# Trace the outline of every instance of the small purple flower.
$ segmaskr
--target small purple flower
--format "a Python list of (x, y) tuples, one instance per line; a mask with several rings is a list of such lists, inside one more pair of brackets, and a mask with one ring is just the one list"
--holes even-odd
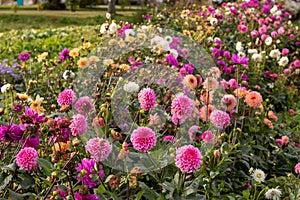
[(13, 109), (14, 112), (21, 112), (23, 108), (22, 104), (20, 103), (18, 104), (14, 104)]
[(75, 199), (76, 200), (100, 200), (100, 198), (95, 194), (81, 194), (77, 192), (74, 193)]
[(19, 54), (19, 59), (24, 62), (28, 60), (30, 57), (29, 53), (25, 52), (21, 52), (23, 53)]
[(64, 48), (60, 54), (60, 56), (59, 56), (62, 62), (63, 62), (69, 58), (69, 54), (70, 50), (68, 48)]
[(92, 179), (90, 175), (96, 175), (95, 168), (95, 163), (94, 159), (83, 159), (78, 165), (75, 169), (79, 172), (78, 178), (77, 176), (78, 181), (81, 181), (83, 185), (85, 185), (90, 188), (96, 187), (99, 183), (96, 181), (92, 180)]
[(176, 58), (172, 55), (168, 55), (166, 58), (166, 59), (170, 65), (177, 67), (178, 67), (178, 63), (179, 64)]
[(236, 54), (235, 53), (232, 57), (232, 61), (237, 64), (248, 64), (249, 58), (245, 57), (241, 57), (241, 58)]
[(20, 141), (23, 136), (24, 131), (22, 130), (21, 130), (20, 126), (15, 124), (11, 124), (9, 127), (9, 129), (6, 135), (6, 137), (7, 141), (16, 142)]

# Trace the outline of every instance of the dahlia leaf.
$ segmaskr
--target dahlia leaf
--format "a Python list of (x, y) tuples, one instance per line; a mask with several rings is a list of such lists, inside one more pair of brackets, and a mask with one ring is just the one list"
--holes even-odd
[(46, 176), (50, 176), (51, 174), (52, 169), (53, 171), (53, 164), (47, 160), (46, 160), (42, 158), (37, 158), (38, 165), (42, 168)]

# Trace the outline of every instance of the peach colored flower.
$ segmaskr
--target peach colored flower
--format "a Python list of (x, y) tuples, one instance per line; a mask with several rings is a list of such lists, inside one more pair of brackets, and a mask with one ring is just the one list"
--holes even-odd
[(205, 93), (204, 91), (204, 95), (203, 93), (200, 98), (201, 98), (201, 101), (205, 104), (210, 104), (212, 102), (213, 98), (213, 92), (207, 91)]
[(270, 129), (274, 129), (274, 127), (272, 123), (269, 119), (265, 118), (264, 117), (263, 123), (269, 127)]
[(247, 104), (248, 105), (253, 108), (258, 108), (261, 104), (263, 99), (262, 98), (261, 94), (255, 91), (251, 91), (253, 92), (250, 92), (246, 95), (245, 100), (245, 101)]
[(206, 106), (205, 104), (200, 110), (200, 119), (204, 122), (209, 121), (211, 113), (214, 112), (212, 111), (216, 109), (215, 108), (214, 106), (209, 104), (209, 105)]
[(82, 69), (87, 68), (89, 65), (89, 61), (85, 56), (84, 58), (80, 58), (77, 63), (78, 67)]
[(278, 121), (278, 118), (273, 111), (268, 111), (268, 115), (269, 119), (271, 119), (275, 121)]
[(191, 75), (187, 75), (184, 77), (184, 81), (183, 81), (186, 86), (192, 89), (195, 89), (197, 86), (197, 78), (193, 75), (189, 74)]
[(234, 109), (237, 104), (236, 96), (235, 98), (233, 95), (229, 94), (226, 95), (225, 94), (221, 100), (222, 105), (225, 109), (226, 108), (227, 111), (230, 111)]

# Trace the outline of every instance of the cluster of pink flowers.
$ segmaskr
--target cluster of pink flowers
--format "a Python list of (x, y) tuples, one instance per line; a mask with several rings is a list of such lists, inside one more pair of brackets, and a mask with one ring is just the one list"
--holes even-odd
[(195, 147), (191, 145), (186, 145), (181, 147), (176, 150), (175, 163), (176, 166), (183, 172), (190, 173), (195, 171), (201, 166), (202, 162), (202, 156), (198, 148)]
[(146, 111), (150, 110), (150, 109), (155, 107), (156, 103), (156, 96), (154, 90), (153, 90), (150, 88), (145, 88), (143, 89), (142, 89), (138, 95), (138, 99), (141, 105), (141, 108)]
[(221, 129), (225, 128), (229, 125), (230, 121), (230, 117), (229, 114), (223, 111), (219, 110), (214, 110), (211, 114), (210, 116), (210, 120), (217, 128)]
[(289, 137), (287, 136), (282, 136), (281, 139), (277, 139), (275, 140), (282, 148), (285, 144), (286, 146), (289, 142)]
[(74, 92), (72, 91), (74, 90), (68, 89), (65, 90), (59, 94), (57, 101), (60, 106), (67, 105), (71, 105), (75, 102), (76, 98), (76, 96)]
[(71, 130), (73, 136), (80, 136), (84, 134), (87, 130), (87, 122), (85, 116), (84, 116), (80, 114), (76, 114), (78, 115), (74, 115), (72, 121), (71, 119), (71, 123), (69, 127)]
[(151, 129), (147, 127), (140, 127), (136, 129), (135, 129), (132, 134), (130, 139), (133, 145), (134, 149), (135, 149), (141, 152), (147, 152), (151, 150), (156, 144), (156, 137), (155, 132)]
[(86, 144), (85, 149), (90, 153), (92, 158), (97, 162), (106, 160), (110, 154), (112, 149), (111, 145), (110, 144), (107, 140), (98, 138), (92, 138), (94, 139), (90, 139)]
[(183, 95), (178, 95), (173, 99), (171, 107), (173, 115), (172, 118), (172, 122), (177, 125), (179, 124), (183, 124), (188, 118), (192, 116), (195, 106), (195, 102), (188, 97)]
[(295, 173), (300, 175), (300, 162), (296, 164), (294, 168), (295, 169)]
[(24, 169), (28, 171), (31, 171), (37, 168), (38, 166), (37, 160), (38, 156), (38, 154), (36, 150), (34, 148), (30, 147), (26, 147), (20, 151), (17, 155), (16, 160), (16, 162), (19, 167)]

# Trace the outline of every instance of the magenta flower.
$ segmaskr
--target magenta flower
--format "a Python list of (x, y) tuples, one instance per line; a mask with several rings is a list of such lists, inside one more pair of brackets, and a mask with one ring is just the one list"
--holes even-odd
[(112, 148), (110, 144), (107, 140), (103, 139), (101, 139), (97, 137), (97, 138), (90, 139), (86, 144), (85, 149), (90, 153), (91, 157), (92, 158), (97, 162), (103, 161), (107, 159), (111, 152)]
[(23, 136), (24, 132), (24, 130), (22, 130), (20, 126), (15, 124), (11, 124), (9, 127), (9, 128), (5, 137), (7, 141), (16, 142), (20, 141)]
[(76, 103), (75, 104), (74, 108), (77, 113), (85, 116), (91, 111), (93, 111), (95, 108), (93, 104), (93, 102), (89, 97), (85, 96), (86, 97), (80, 97)]
[(68, 89), (65, 90), (59, 94), (58, 99), (57, 101), (60, 106), (66, 105), (70, 105), (74, 103), (76, 99), (76, 96), (74, 92), (72, 91), (74, 90)]
[(36, 160), (38, 157), (37, 151), (34, 148), (30, 147), (26, 147), (20, 151), (17, 155), (16, 160), (16, 162), (19, 167), (24, 169), (28, 171), (31, 171), (37, 168), (38, 166), (38, 164)]
[[(173, 99), (171, 108), (172, 110), (173, 115), (172, 119), (173, 123), (176, 122), (175, 124), (181, 124), (185, 122), (193, 113), (195, 105), (193, 100), (192, 100), (188, 97), (184, 95), (178, 95)], [(176, 120), (176, 119), (178, 119), (177, 123)], [(174, 117), (174, 121), (173, 119)]]
[(75, 200), (100, 200), (100, 198), (95, 194), (80, 194), (79, 192), (75, 192), (74, 194)]
[(138, 99), (141, 105), (141, 108), (146, 111), (150, 110), (150, 109), (155, 107), (156, 103), (156, 96), (154, 90), (153, 90), (150, 88), (145, 88), (141, 90), (138, 95)]
[(70, 50), (68, 48), (64, 48), (60, 54), (60, 56), (59, 56), (62, 62), (63, 62), (69, 58), (69, 54)]
[(6, 135), (8, 132), (9, 128), (6, 126), (1, 126), (0, 129), (0, 140), (4, 140)]
[(29, 53), (25, 52), (21, 52), (23, 53), (19, 54), (19, 59), (24, 62), (28, 60), (30, 57)]
[(295, 169), (295, 173), (298, 174), (300, 174), (300, 162), (296, 164), (294, 168)]
[(175, 165), (183, 172), (184, 172), (188, 173), (196, 171), (200, 166), (202, 163), (202, 156), (198, 148), (195, 147), (191, 145), (186, 145), (177, 149), (175, 159)]
[(133, 148), (141, 152), (147, 152), (151, 150), (156, 144), (156, 137), (155, 132), (151, 129), (147, 127), (140, 127), (136, 129), (135, 129), (132, 134), (130, 139), (133, 145)]
[(72, 121), (71, 119), (71, 123), (69, 127), (71, 130), (73, 136), (79, 136), (84, 134), (87, 130), (87, 122), (85, 116), (84, 116), (80, 114), (76, 114), (78, 115), (74, 115)]
[(226, 112), (219, 110), (215, 110), (211, 113), (210, 117), (210, 121), (218, 128), (221, 129), (225, 128), (229, 125), (230, 121), (230, 116)]
[(246, 33), (248, 30), (247, 26), (241, 24), (239, 25), (238, 26), (238, 30), (243, 33)]
[(201, 138), (205, 143), (212, 143), (214, 139), (214, 136), (212, 132), (208, 130), (209, 131), (204, 131), (206, 132), (202, 133)]
[(176, 139), (174, 136), (168, 135), (166, 136), (164, 136), (163, 141), (166, 142), (164, 141), (168, 141), (172, 143), (173, 143), (177, 140)]
[(96, 169), (95, 160), (93, 159), (86, 159), (86, 158), (82, 160), (75, 169), (79, 172), (78, 178), (77, 176), (78, 181), (81, 181), (84, 186), (85, 184), (88, 188), (92, 188), (97, 186), (98, 185), (98, 181), (93, 181), (90, 175), (96, 175)]
[(168, 55), (166, 58), (166, 59), (170, 65), (177, 67), (178, 67), (178, 63), (179, 64), (176, 58), (171, 54), (172, 55)]

